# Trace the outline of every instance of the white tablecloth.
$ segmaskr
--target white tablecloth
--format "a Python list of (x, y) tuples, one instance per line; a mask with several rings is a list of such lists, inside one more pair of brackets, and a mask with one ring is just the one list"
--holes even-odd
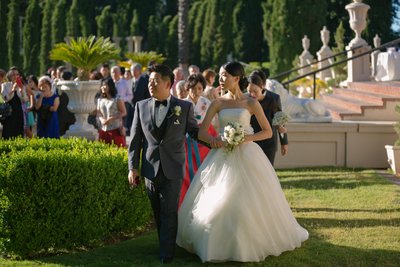
[(385, 81), (400, 80), (400, 52), (394, 51), (391, 51), (387, 52), (382, 52), (378, 54), (378, 56), (376, 66), (376, 71), (375, 80), (378, 81)]

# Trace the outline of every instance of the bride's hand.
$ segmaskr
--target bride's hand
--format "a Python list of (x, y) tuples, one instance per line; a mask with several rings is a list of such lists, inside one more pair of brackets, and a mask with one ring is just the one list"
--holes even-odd
[(219, 148), (223, 146), (224, 144), (224, 143), (221, 139), (220, 137), (212, 137), (210, 141), (210, 144), (211, 148)]

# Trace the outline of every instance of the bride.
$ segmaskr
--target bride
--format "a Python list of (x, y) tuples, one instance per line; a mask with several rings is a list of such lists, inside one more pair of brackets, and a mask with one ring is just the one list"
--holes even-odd
[[(301, 246), (301, 242), (308, 240), (308, 232), (298, 224), (292, 213), (282, 190), (274, 169), (263, 152), (257, 144), (252, 142), (272, 137), (272, 130), (258, 101), (244, 95), (241, 90), (245, 90), (247, 83), (243, 67), (239, 62), (229, 62), (222, 66), (219, 73), (219, 83), (223, 90), (229, 91), (220, 98), (213, 101), (200, 128), (199, 139), (209, 143), (213, 147), (196, 173), (178, 213), (178, 229), (177, 244), (190, 252), (197, 254), (203, 262), (235, 261), (244, 262), (256, 262), (264, 260), (269, 255), (278, 255), (285, 251), (291, 250)], [(208, 134), (207, 130), (215, 114), (219, 115), (220, 135), (224, 130), (224, 126), (231, 122), (238, 122), (244, 127), (245, 133), (244, 142), (232, 150), (226, 149), (226, 142), (222, 141), (220, 137), (213, 137)], [(262, 129), (259, 133), (254, 133), (249, 120), (254, 113)]]

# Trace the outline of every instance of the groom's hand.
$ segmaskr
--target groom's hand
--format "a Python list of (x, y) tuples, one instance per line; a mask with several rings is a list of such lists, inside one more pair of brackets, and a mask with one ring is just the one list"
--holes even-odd
[(128, 179), (130, 186), (134, 188), (137, 187), (140, 181), (139, 178), (139, 174), (137, 170), (135, 169), (131, 169), (133, 170), (129, 170)]

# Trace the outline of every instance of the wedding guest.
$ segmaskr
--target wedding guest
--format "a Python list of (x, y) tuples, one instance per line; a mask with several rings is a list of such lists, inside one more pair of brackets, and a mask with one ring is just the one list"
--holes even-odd
[(52, 90), (52, 83), (51, 79), (47, 76), (43, 76), (39, 79), (38, 86), (41, 92), (38, 96), (35, 103), (35, 107), (38, 113), (37, 130), (37, 136), (41, 138), (60, 138), (60, 132), (58, 116), (58, 109), (60, 102), (58, 94)]
[(0, 87), (1, 85), (4, 81), (6, 76), (6, 74), (5, 70), (1, 69), (0, 70)]
[(178, 67), (173, 70), (174, 76), (174, 82), (171, 88), (171, 94), (177, 97), (177, 88), (176, 90), (177, 83), (183, 80), (184, 80), (184, 73), (182, 68), (180, 67)]
[(123, 117), (123, 122), (125, 129), (126, 135), (130, 136), (130, 130), (132, 122), (126, 114), (130, 114), (134, 112), (133, 110), (132, 103), (133, 96), (132, 92), (132, 88), (130, 88), (128, 82), (124, 79), (123, 78), (121, 72), (121, 68), (118, 66), (113, 66), (111, 69), (111, 75), (116, 87), (119, 98), (123, 101), (124, 101), (125, 109), (126, 111), (124, 119)]
[(33, 137), (33, 128), (35, 124), (35, 120), (33, 111), (35, 110), (34, 101), (36, 94), (36, 88), (32, 88), (31, 86), (32, 82), (30, 84), (29, 81), (33, 79), (28, 79), (25, 86), (26, 95), (24, 99), (25, 107), (23, 107), (23, 109), (25, 117), (25, 135), (28, 139)]
[[(188, 92), (188, 96), (185, 100), (193, 104), (194, 116), (199, 126), (201, 125), (205, 117), (207, 111), (211, 103), (208, 99), (202, 96), (205, 85), (206, 87), (206, 82), (202, 74), (192, 74), (187, 78), (185, 83), (185, 87)], [(181, 191), (180, 204), (183, 200), (187, 190), (197, 170), (209, 152), (209, 148), (204, 145), (199, 143), (195, 140), (188, 136), (186, 140), (186, 174), (184, 178)], [(213, 126), (211, 124), (208, 131), (213, 137), (218, 135)]]
[(100, 72), (103, 78), (106, 78), (111, 77), (110, 74), (110, 69), (109, 64), (106, 63), (102, 64), (102, 65), (100, 69)]
[(11, 116), (7, 118), (1, 122), (3, 126), (2, 135), (3, 139), (9, 139), (20, 136), (24, 136), (24, 117), (23, 108), (24, 88), (21, 77), (17, 68), (10, 68), (6, 75), (8, 82), (2, 83), (1, 86), (1, 93), (4, 101), (10, 105), (12, 109)]
[[(247, 89), (249, 96), (259, 101), (270, 124), (273, 128), (273, 133), (272, 138), (261, 140), (256, 142), (262, 149), (270, 161), (272, 165), (274, 165), (275, 155), (278, 147), (278, 143), (277, 139), (279, 138), (281, 146), (281, 151), (282, 157), (288, 153), (288, 140), (285, 127), (279, 126), (272, 126), (272, 122), (274, 118), (274, 116), (278, 111), (282, 111), (281, 101), (279, 95), (275, 93), (265, 89), (266, 76), (262, 71), (256, 70), (251, 73), (248, 79), (249, 83)], [(257, 119), (253, 116), (251, 119), (251, 124), (255, 132), (261, 131), (260, 125), (257, 123)]]
[(213, 85), (214, 85), (216, 75), (214, 71), (210, 69), (207, 69), (203, 71), (203, 75), (205, 79), (207, 84), (204, 90), (203, 96), (204, 96), (210, 100), (211, 101), (219, 97), (219, 96), (216, 89)]
[(124, 102), (118, 95), (117, 90), (115, 84), (112, 79), (106, 78), (101, 81), (101, 96), (98, 103), (97, 112), (101, 125), (99, 132), (99, 141), (102, 141), (108, 144), (113, 144), (124, 147), (126, 146), (126, 138), (122, 131), (124, 132), (123, 119), (126, 115), (126, 111)]
[(190, 65), (188, 68), (189, 75), (196, 74), (200, 73), (200, 68), (196, 65)]
[(38, 80), (36, 76), (34, 75), (29, 75), (27, 81), (27, 88), (29, 87), (30, 90), (33, 96), (33, 103), (32, 108), (29, 109), (29, 113), (30, 111), (33, 115), (34, 123), (33, 121), (32, 130), (32, 135), (34, 135), (34, 137), (37, 133), (37, 112), (35, 106), (35, 101), (40, 94), (41, 93), (40, 90), (38, 86)]
[(176, 88), (177, 98), (182, 99), (186, 99), (188, 95), (188, 92), (186, 88), (185, 87), (185, 81), (183, 80), (181, 81), (180, 81), (176, 84)]
[[(178, 213), (178, 225), (177, 244), (189, 252), (194, 253), (204, 262), (229, 262), (233, 261), (244, 262), (260, 262), (270, 255), (277, 256), (284, 252), (300, 247), (302, 242), (308, 239), (308, 232), (296, 220), (285, 197), (274, 169), (261, 149), (255, 142), (272, 136), (272, 130), (259, 102), (241, 92), (246, 89), (248, 82), (242, 65), (238, 62), (228, 62), (221, 67), (219, 73), (219, 83), (228, 93), (213, 101), (207, 112), (199, 131), (199, 139), (210, 143), (213, 148), (208, 155), (196, 173)], [(212, 119), (218, 112), (221, 125), (220, 133), (225, 135), (224, 141), (219, 137), (213, 137), (208, 132)], [(254, 133), (249, 120), (253, 114), (256, 118), (261, 127), (261, 131)]]

